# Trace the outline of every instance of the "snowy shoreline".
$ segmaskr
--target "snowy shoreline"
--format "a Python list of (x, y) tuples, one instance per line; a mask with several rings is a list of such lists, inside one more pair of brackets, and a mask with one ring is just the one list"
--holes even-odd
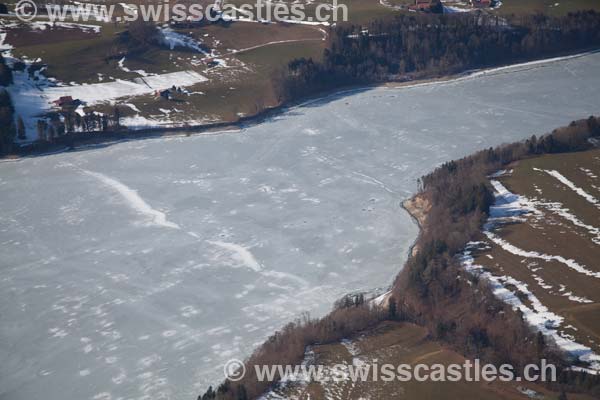
[(188, 136), (198, 134), (218, 134), (242, 131), (252, 126), (256, 126), (282, 114), (317, 103), (330, 101), (361, 92), (380, 88), (392, 91), (431, 86), (453, 84), (468, 80), (497, 75), (520, 72), (527, 69), (544, 67), (556, 63), (588, 56), (599, 53), (600, 49), (594, 49), (578, 53), (489, 68), (465, 71), (457, 74), (435, 78), (426, 78), (405, 82), (393, 82), (337, 89), (310, 99), (305, 99), (266, 108), (255, 114), (241, 117), (236, 121), (218, 121), (196, 124), (184, 122), (172, 124), (133, 126), (122, 132), (89, 132), (83, 136), (70, 136), (58, 144), (41, 144), (37, 142), (22, 143), (17, 154), (5, 155), (0, 155), (0, 162), (4, 159), (13, 159), (25, 156), (40, 156), (54, 154), (75, 149), (80, 150), (113, 144), (131, 140), (180, 136)]

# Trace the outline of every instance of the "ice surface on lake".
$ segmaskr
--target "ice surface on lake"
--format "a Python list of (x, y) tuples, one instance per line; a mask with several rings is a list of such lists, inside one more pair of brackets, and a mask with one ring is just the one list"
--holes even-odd
[(399, 204), (416, 189), (416, 179), (440, 163), (494, 145), (536, 135), (600, 111), (600, 54), (565, 61), (494, 72), (454, 82), (395, 89), (372, 89), (312, 102), (261, 124), (236, 133), (133, 141), (95, 149), (0, 163), (0, 399), (141, 399), (194, 399), (208, 384), (222, 380), (222, 364), (230, 358), (247, 356), (265, 337), (304, 311), (320, 316), (344, 293), (389, 285), (401, 266), (418, 229)]

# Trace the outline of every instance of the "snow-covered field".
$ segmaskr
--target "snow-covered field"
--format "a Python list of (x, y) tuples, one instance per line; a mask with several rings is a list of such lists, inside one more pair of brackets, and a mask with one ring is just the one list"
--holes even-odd
[(399, 203), (416, 189), (416, 179), (443, 161), (466, 155), (478, 149), (546, 131), (598, 111), (600, 54), (545, 65), (541, 64), (444, 83), (406, 88), (365, 90), (315, 101), (241, 132), (133, 141), (88, 150), (0, 163), (0, 246), (0, 399), (190, 399), (222, 377), (222, 364), (230, 358), (247, 356), (267, 335), (305, 310), (320, 316), (345, 292), (387, 286), (398, 271), (418, 230)]
[(79, 99), (83, 101), (88, 105), (92, 105), (107, 101), (114, 100), (118, 98), (134, 96), (146, 94), (151, 94), (158, 90), (163, 90), (175, 85), (184, 87), (193, 85), (200, 82), (208, 80), (198, 73), (193, 71), (179, 71), (176, 72), (140, 77), (130, 81), (126, 80), (117, 80), (113, 82), (49, 87), (44, 90), (44, 94), (48, 101), (64, 96), (71, 96)]

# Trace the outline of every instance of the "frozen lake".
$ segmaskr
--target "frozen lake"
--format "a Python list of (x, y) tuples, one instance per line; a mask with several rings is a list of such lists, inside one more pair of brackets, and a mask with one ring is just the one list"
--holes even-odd
[(345, 292), (388, 286), (399, 270), (418, 230), (399, 204), (416, 189), (416, 179), (440, 163), (489, 146), (524, 138), (600, 112), (600, 53), (549, 64), (522, 66), (450, 82), (395, 89), (378, 88), (330, 98), (296, 108), (263, 124), (236, 133), (133, 141), (96, 149), (0, 163), (0, 400), (129, 399), (194, 399), (208, 384), (220, 381), (225, 360), (245, 357), (269, 334), (304, 311), (320, 316)]

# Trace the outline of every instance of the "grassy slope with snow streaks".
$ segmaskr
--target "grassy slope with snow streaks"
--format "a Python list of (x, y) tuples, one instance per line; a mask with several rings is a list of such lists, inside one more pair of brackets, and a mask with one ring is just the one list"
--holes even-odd
[[(545, 156), (521, 161), (515, 166), (512, 174), (497, 178), (500, 182), (494, 182), (499, 201), (515, 205), (511, 215), (505, 212), (508, 208), (505, 203), (497, 216), (492, 209), (492, 218), (486, 227), (486, 241), (470, 248), (466, 262), (498, 286), (496, 294), (514, 306), (524, 310), (526, 321), (554, 339), (561, 347), (580, 359), (586, 367), (599, 368), (600, 340), (600, 244), (598, 240), (600, 213), (590, 198), (600, 193), (597, 189), (600, 169), (600, 149), (582, 153), (574, 153)], [(505, 186), (508, 191), (499, 195)]]

